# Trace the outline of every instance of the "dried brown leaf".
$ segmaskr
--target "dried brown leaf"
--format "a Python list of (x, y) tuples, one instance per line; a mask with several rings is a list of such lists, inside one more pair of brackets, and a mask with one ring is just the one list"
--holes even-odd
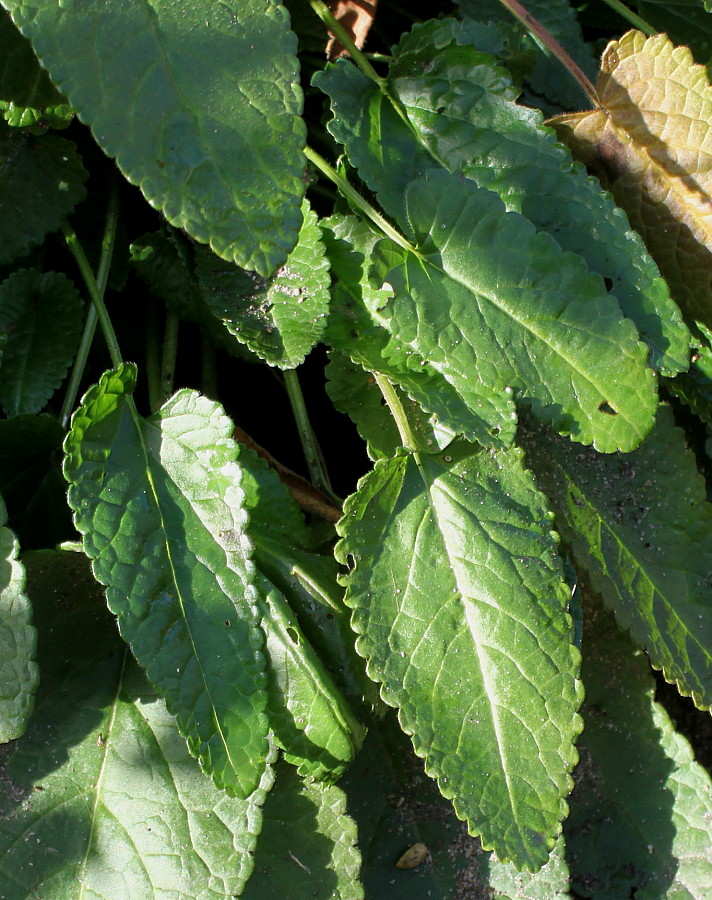
[(630, 31), (619, 40), (610, 43), (603, 54), (597, 87), (601, 107), (595, 110), (560, 116), (549, 121), (577, 159), (598, 175), (638, 230), (670, 286), (672, 294), (687, 316), (712, 325), (712, 92), (705, 67), (695, 64), (688, 47), (675, 47), (664, 34), (647, 38), (639, 31)]
[[(334, 17), (350, 36), (357, 48), (362, 49), (376, 13), (377, 0), (334, 0), (328, 4)], [(348, 55), (348, 51), (341, 44), (335, 36), (331, 34), (326, 49), (327, 59), (334, 60), (341, 56)]]

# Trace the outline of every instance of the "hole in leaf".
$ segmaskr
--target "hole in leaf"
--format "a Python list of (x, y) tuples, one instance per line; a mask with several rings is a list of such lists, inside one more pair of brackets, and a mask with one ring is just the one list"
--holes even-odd
[(229, 619), (227, 619), (224, 621), (224, 625), (227, 627), (230, 627), (231, 623)]
[(604, 401), (598, 406), (599, 411), (608, 415), (617, 415), (617, 411), (606, 401)]
[(292, 641), (295, 645), (299, 645), (300, 643), (299, 637), (298, 633), (295, 628), (291, 626), (287, 626), (286, 631)]
[(613, 287), (613, 283), (612, 279), (606, 276), (605, 275), (603, 279), (607, 291), (611, 291)]

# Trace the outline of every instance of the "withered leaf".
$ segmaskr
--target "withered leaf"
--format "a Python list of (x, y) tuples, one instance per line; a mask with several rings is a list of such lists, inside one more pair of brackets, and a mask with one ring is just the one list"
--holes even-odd
[(688, 48), (674, 46), (664, 34), (647, 38), (635, 29), (608, 45), (603, 55), (597, 85), (600, 107), (596, 110), (558, 116), (549, 122), (578, 159), (597, 175), (627, 213), (633, 226), (638, 230), (670, 286), (671, 293), (688, 317), (712, 325), (712, 92), (705, 67), (695, 64)]

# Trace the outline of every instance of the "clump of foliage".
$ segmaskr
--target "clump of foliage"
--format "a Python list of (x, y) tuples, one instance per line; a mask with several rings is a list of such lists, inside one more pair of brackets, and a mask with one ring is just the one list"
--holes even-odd
[[(712, 56), (710, 2), (637, 3), (530, 0), (528, 13), (512, 0), (464, 0), (421, 22), (382, 0), (365, 54), (320, 0), (191, 2), (4, 0), (0, 26), (0, 237), (0, 492), (4, 498), (0, 633), (0, 898), (421, 898), (706, 898), (712, 893), (710, 775), (656, 698), (652, 667), (686, 699), (693, 736), (704, 733), (712, 700), (712, 507), (707, 498), (712, 410), (712, 91), (705, 66)], [(319, 350), (333, 407), (358, 429), (330, 441)], [(326, 63), (327, 25), (349, 54)]]

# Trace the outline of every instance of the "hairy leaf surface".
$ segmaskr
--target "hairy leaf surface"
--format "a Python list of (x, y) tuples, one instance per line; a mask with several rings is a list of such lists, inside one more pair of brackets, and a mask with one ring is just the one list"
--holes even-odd
[(39, 59), (108, 155), (115, 158), (123, 173), (170, 222), (211, 247), (220, 256), (267, 277), (283, 262), (295, 243), (301, 219), (304, 126), (300, 117), (302, 102), (296, 57), (296, 39), (289, 29), (288, 13), (276, 0), (224, 0), (220, 3), (123, 0), (106, 0), (98, 5), (79, 2), (59, 4), (52, 0), (2, 0), (23, 34), (30, 39)]
[(83, 305), (74, 284), (61, 273), (22, 269), (14, 273), (0, 284), (0, 329), (8, 334), (3, 351), (0, 384), (0, 401), (8, 417), (39, 412), (51, 397), (64, 378), (77, 350), (83, 323)]
[(267, 751), (263, 660), (249, 543), (243, 531), (246, 523), (231, 424), (218, 405), (187, 390), (178, 393), (152, 418), (144, 421), (137, 414), (130, 395), (135, 381), (135, 368), (126, 366), (108, 373), (85, 396), (65, 443), (65, 475), (70, 484), (69, 499), (97, 580), (106, 586), (109, 608), (117, 615), (122, 635), (175, 716), (192, 752), (219, 787), (244, 797), (257, 787)]
[(657, 400), (652, 371), (646, 366), (647, 350), (639, 341), (631, 322), (621, 318), (617, 304), (607, 296), (602, 281), (588, 271), (578, 256), (562, 253), (553, 240), (516, 213), (506, 213), (497, 195), (441, 172), (413, 181), (405, 193), (409, 226), (422, 252), (413, 253), (385, 240), (377, 246), (377, 278), (392, 287), (394, 296), (377, 310), (381, 321), (406, 345), (425, 358), (462, 394), (474, 374), (493, 390), (513, 394), (561, 432), (605, 452), (636, 447), (652, 427)]
[(576, 563), (588, 573), (593, 586), (613, 609), (620, 624), (630, 630), (636, 643), (646, 649), (654, 666), (662, 668), (666, 678), (706, 709), (712, 706), (712, 601), (710, 593), (710, 572), (712, 568), (712, 505), (707, 502), (704, 480), (697, 470), (693, 454), (686, 448), (682, 432), (674, 426), (670, 408), (663, 405), (650, 438), (634, 453), (606, 456), (576, 449), (542, 429), (522, 432), (529, 462), (542, 489), (550, 496), (562, 537), (569, 544)]
[(630, 31), (619, 41), (610, 42), (603, 56), (597, 86), (600, 109), (558, 117), (551, 122), (577, 158), (598, 173), (617, 201), (626, 211), (670, 285), (673, 296), (691, 319), (699, 319), (712, 328), (712, 126), (712, 91), (705, 68), (694, 63), (687, 47), (675, 47), (664, 34), (646, 38), (641, 32)]
[(235, 337), (268, 363), (284, 369), (291, 369), (302, 363), (306, 355), (319, 340), (325, 327), (329, 301), (330, 274), (316, 216), (305, 201), (303, 205), (304, 219), (295, 248), (275, 275), (266, 279), (228, 264), (206, 251), (197, 254), (196, 271), (205, 300), (213, 313)]
[(4, 502), (0, 499), (0, 646), (3, 650), (0, 654), (0, 743), (5, 743), (20, 737), (24, 733), (27, 721), (34, 705), (34, 694), (38, 684), (39, 672), (34, 660), (36, 645), (36, 631), (32, 624), (32, 610), (29, 599), (25, 594), (25, 574), (23, 565), (17, 560), (18, 544), (13, 532), (6, 527), (7, 517)]
[(273, 778), (270, 764), (265, 765), (257, 789), (244, 800), (230, 798), (216, 788), (190, 756), (173, 720), (119, 640), (113, 622), (100, 598), (84, 555), (43, 551), (28, 558), (28, 574), (38, 615), (42, 677), (37, 707), (27, 732), (2, 759), (3, 790), (0, 794), (0, 883), (6, 900), (22, 900), (34, 896), (49, 900), (79, 900), (90, 897), (100, 900), (176, 900), (219, 900), (239, 894), (252, 868), (251, 854), (262, 824), (260, 809)]
[(0, 123), (0, 265), (6, 265), (41, 242), (46, 235), (57, 230), (61, 222), (85, 196), (84, 182), (87, 174), (72, 142), (52, 135), (34, 136)]
[(318, 900), (363, 900), (364, 895), (359, 878), (360, 856), (357, 846), (357, 833), (355, 824), (346, 811), (346, 798), (341, 788), (302, 781), (292, 767), (278, 765), (276, 782), (267, 799), (264, 810), (264, 826), (255, 857), (255, 870), (242, 896), (247, 900), (265, 900), (268, 896), (284, 900), (303, 900), (308, 897)]
[(571, 803), (572, 815), (565, 825), (572, 884), (578, 896), (609, 900), (623, 896), (680, 898), (686, 900), (702, 900), (712, 892), (712, 847), (709, 840), (709, 824), (712, 817), (712, 785), (708, 773), (694, 761), (690, 746), (675, 730), (664, 708), (654, 701), (655, 683), (645, 659), (616, 628), (611, 615), (591, 600), (585, 604), (583, 670), (586, 698), (583, 710), (585, 728), (580, 742), (582, 761)]
[(442, 455), (415, 457), (409, 454), (378, 462), (346, 504), (337, 555), (354, 566), (348, 582), (347, 602), (354, 609), (352, 623), (371, 676), (382, 684), (383, 700), (400, 709), (400, 721), (445, 797), (452, 798), (457, 812), (499, 857), (514, 861), (519, 868), (537, 868), (545, 862), (566, 811), (565, 796), (570, 787), (569, 772), (577, 757), (572, 743), (579, 729), (578, 653), (571, 643), (571, 623), (566, 611), (567, 594), (544, 500), (521, 463), (521, 451), (493, 453), (455, 445)]

